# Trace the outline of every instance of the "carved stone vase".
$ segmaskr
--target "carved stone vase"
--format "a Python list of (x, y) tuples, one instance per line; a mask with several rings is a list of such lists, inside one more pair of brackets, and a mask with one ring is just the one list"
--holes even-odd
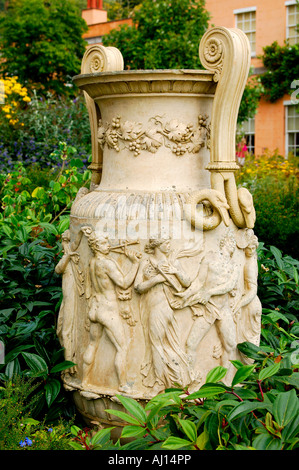
[(66, 389), (72, 391), (77, 408), (87, 421), (121, 428), (123, 422), (105, 410), (122, 409), (117, 394), (133, 397), (143, 403), (170, 387), (182, 387), (194, 391), (202, 385), (208, 372), (219, 364), (228, 370), (224, 380), (229, 383), (235, 371), (231, 360), (249, 361), (238, 352), (237, 344), (246, 341), (259, 344), (261, 307), (257, 294), (257, 239), (253, 232), (255, 213), (251, 194), (244, 188), (237, 189), (234, 172), (238, 169), (235, 159), (235, 139), (237, 115), (250, 64), (250, 50), (246, 36), (238, 29), (214, 28), (206, 32), (200, 43), (199, 54), (204, 70), (166, 70), (124, 71), (121, 53), (117, 49), (95, 45), (87, 49), (82, 62), (82, 73), (73, 80), (84, 92), (90, 119), (92, 140), (91, 187), (80, 189), (71, 209), (70, 229), (63, 234), (64, 255), (55, 270), (62, 274), (63, 297), (58, 324), (58, 335), (65, 352), (65, 358), (75, 363), (62, 377)]

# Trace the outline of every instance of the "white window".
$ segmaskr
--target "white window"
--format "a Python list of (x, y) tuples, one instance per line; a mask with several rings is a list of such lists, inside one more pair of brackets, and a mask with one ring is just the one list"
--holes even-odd
[(237, 28), (242, 30), (246, 35), (249, 41), (251, 49), (251, 55), (254, 56), (256, 55), (256, 7), (252, 7), (250, 8), (234, 10), (236, 25)]
[(288, 41), (290, 45), (291, 45), (295, 44), (299, 42), (299, 34), (297, 30), (299, 21), (299, 9), (298, 4), (294, 1), (289, 1), (285, 3), (287, 11), (286, 28), (286, 38)]
[(97, 36), (99, 37), (85, 38), (85, 40), (89, 45), (96, 44), (101, 44), (102, 42), (102, 36)]
[(292, 102), (285, 102), (285, 110), (286, 132), (286, 156), (290, 153), (294, 154), (295, 156), (299, 156), (299, 114), (297, 111), (297, 105), (293, 104), (288, 104)]
[(238, 134), (239, 134), (245, 137), (247, 149), (251, 154), (255, 154), (255, 118), (251, 118), (241, 124), (238, 128)]

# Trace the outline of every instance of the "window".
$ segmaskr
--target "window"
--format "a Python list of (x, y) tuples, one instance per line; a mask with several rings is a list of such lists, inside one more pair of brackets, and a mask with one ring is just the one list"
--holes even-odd
[(295, 44), (299, 42), (299, 34), (297, 30), (297, 26), (299, 22), (299, 11), (298, 4), (295, 3), (297, 2), (291, 1), (293, 2), (288, 1), (290, 2), (286, 2), (287, 11), (286, 34), (286, 38), (288, 41), (290, 45), (291, 45)]
[(236, 19), (236, 27), (242, 30), (246, 35), (249, 41), (251, 49), (251, 55), (255, 57), (256, 49), (256, 7), (246, 9), (234, 10), (234, 12)]
[(255, 152), (255, 118), (250, 118), (250, 119), (242, 123), (242, 124), (238, 129), (238, 134), (243, 135), (246, 140), (246, 144), (248, 151), (252, 154), (256, 153)]
[(98, 37), (86, 38), (85, 37), (85, 41), (90, 45), (95, 44), (102, 44), (102, 36), (96, 36)]
[(290, 153), (294, 154), (295, 156), (299, 156), (299, 114), (296, 109), (297, 107), (296, 105), (292, 104), (289, 105), (287, 101), (285, 108), (286, 112), (286, 156)]

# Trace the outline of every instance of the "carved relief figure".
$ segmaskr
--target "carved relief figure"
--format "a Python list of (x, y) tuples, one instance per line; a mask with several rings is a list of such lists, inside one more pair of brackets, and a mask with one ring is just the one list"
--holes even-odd
[[(79, 255), (76, 251), (81, 241), (83, 235), (80, 231), (75, 241), (70, 242), (70, 231), (66, 230), (62, 235), (62, 243), (64, 254), (55, 268), (56, 273), (62, 274), (62, 282), (63, 298), (60, 309), (57, 328), (57, 334), (61, 344), (65, 350), (65, 359), (76, 363), (76, 319), (78, 307), (78, 298), (84, 294), (84, 277), (79, 262), (80, 260)], [(68, 370), (69, 374), (73, 374), (77, 371), (75, 366)]]
[[(260, 339), (262, 306), (257, 294), (257, 285), (258, 271), (256, 250), (258, 246), (258, 240), (251, 229), (239, 230), (241, 237), (237, 242), (238, 246), (244, 249), (245, 255), (245, 261), (243, 274), (244, 278), (244, 291), (241, 297), (238, 299), (233, 307), (233, 312), (236, 316), (238, 342), (248, 341), (258, 346)], [(242, 356), (244, 361), (248, 363), (248, 359)]]
[(90, 323), (90, 340), (83, 358), (83, 383), (87, 385), (90, 378), (90, 373), (93, 365), (101, 336), (104, 331), (116, 350), (115, 361), (115, 368), (119, 383), (119, 391), (127, 391), (128, 387), (126, 383), (126, 371), (127, 341), (125, 335), (123, 323), (119, 309), (116, 287), (127, 289), (133, 282), (138, 268), (139, 260), (138, 253), (128, 250), (123, 253), (133, 262), (130, 270), (127, 274), (123, 274), (122, 270), (116, 261), (109, 256), (111, 247), (107, 238), (98, 238), (94, 232), (88, 227), (82, 227), (81, 230), (87, 235), (89, 247), (90, 247), (94, 256), (90, 259), (86, 290), (86, 296), (88, 299), (88, 316)]
[(153, 394), (157, 392), (176, 383), (183, 385), (189, 383), (186, 356), (180, 345), (178, 334), (176, 318), (169, 302), (168, 297), (173, 289), (177, 291), (190, 285), (190, 279), (183, 271), (177, 260), (170, 260), (170, 241), (166, 239), (151, 239), (145, 247), (145, 251), (149, 256), (141, 262), (134, 284), (136, 292), (141, 295), (140, 304), (141, 318), (145, 339), (145, 359), (142, 366), (143, 382), (147, 387), (153, 388)]
[(186, 348), (191, 369), (193, 369), (196, 361), (196, 354), (199, 344), (206, 335), (213, 324), (215, 324), (222, 343), (223, 349), (221, 360), (223, 366), (228, 367), (233, 352), (236, 347), (236, 329), (230, 305), (230, 294), (236, 286), (238, 275), (238, 269), (232, 258), (236, 245), (235, 239), (229, 231), (220, 241), (220, 250), (217, 252), (208, 252), (203, 258), (200, 264), (198, 274), (188, 289), (181, 293), (175, 294), (181, 298), (172, 303), (174, 308), (178, 308), (191, 307), (194, 321), (187, 339)]

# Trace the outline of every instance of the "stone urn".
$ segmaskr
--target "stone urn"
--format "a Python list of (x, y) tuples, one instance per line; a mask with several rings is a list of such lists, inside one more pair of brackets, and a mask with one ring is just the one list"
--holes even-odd
[(249, 361), (238, 352), (237, 344), (248, 341), (259, 344), (261, 307), (257, 294), (257, 239), (253, 232), (255, 213), (251, 194), (244, 188), (236, 188), (234, 172), (239, 169), (235, 159), (235, 139), (237, 115), (250, 64), (250, 49), (246, 36), (238, 29), (214, 28), (206, 32), (200, 43), (199, 54), (204, 70), (123, 70), (122, 54), (117, 49), (95, 45), (87, 49), (82, 62), (82, 74), (73, 78), (76, 85), (83, 90), (90, 118), (92, 142), (91, 188), (80, 188), (72, 206), (69, 229), (63, 235), (64, 254), (55, 271), (62, 274), (63, 295), (58, 324), (58, 336), (65, 351), (65, 358), (75, 363), (62, 377), (66, 389), (72, 392), (76, 406), (87, 422), (121, 429), (124, 423), (105, 410), (123, 409), (116, 395), (122, 394), (144, 403), (171, 386), (195, 391), (202, 385), (208, 372), (218, 365), (228, 369), (224, 380), (229, 384), (235, 372), (232, 360)]

